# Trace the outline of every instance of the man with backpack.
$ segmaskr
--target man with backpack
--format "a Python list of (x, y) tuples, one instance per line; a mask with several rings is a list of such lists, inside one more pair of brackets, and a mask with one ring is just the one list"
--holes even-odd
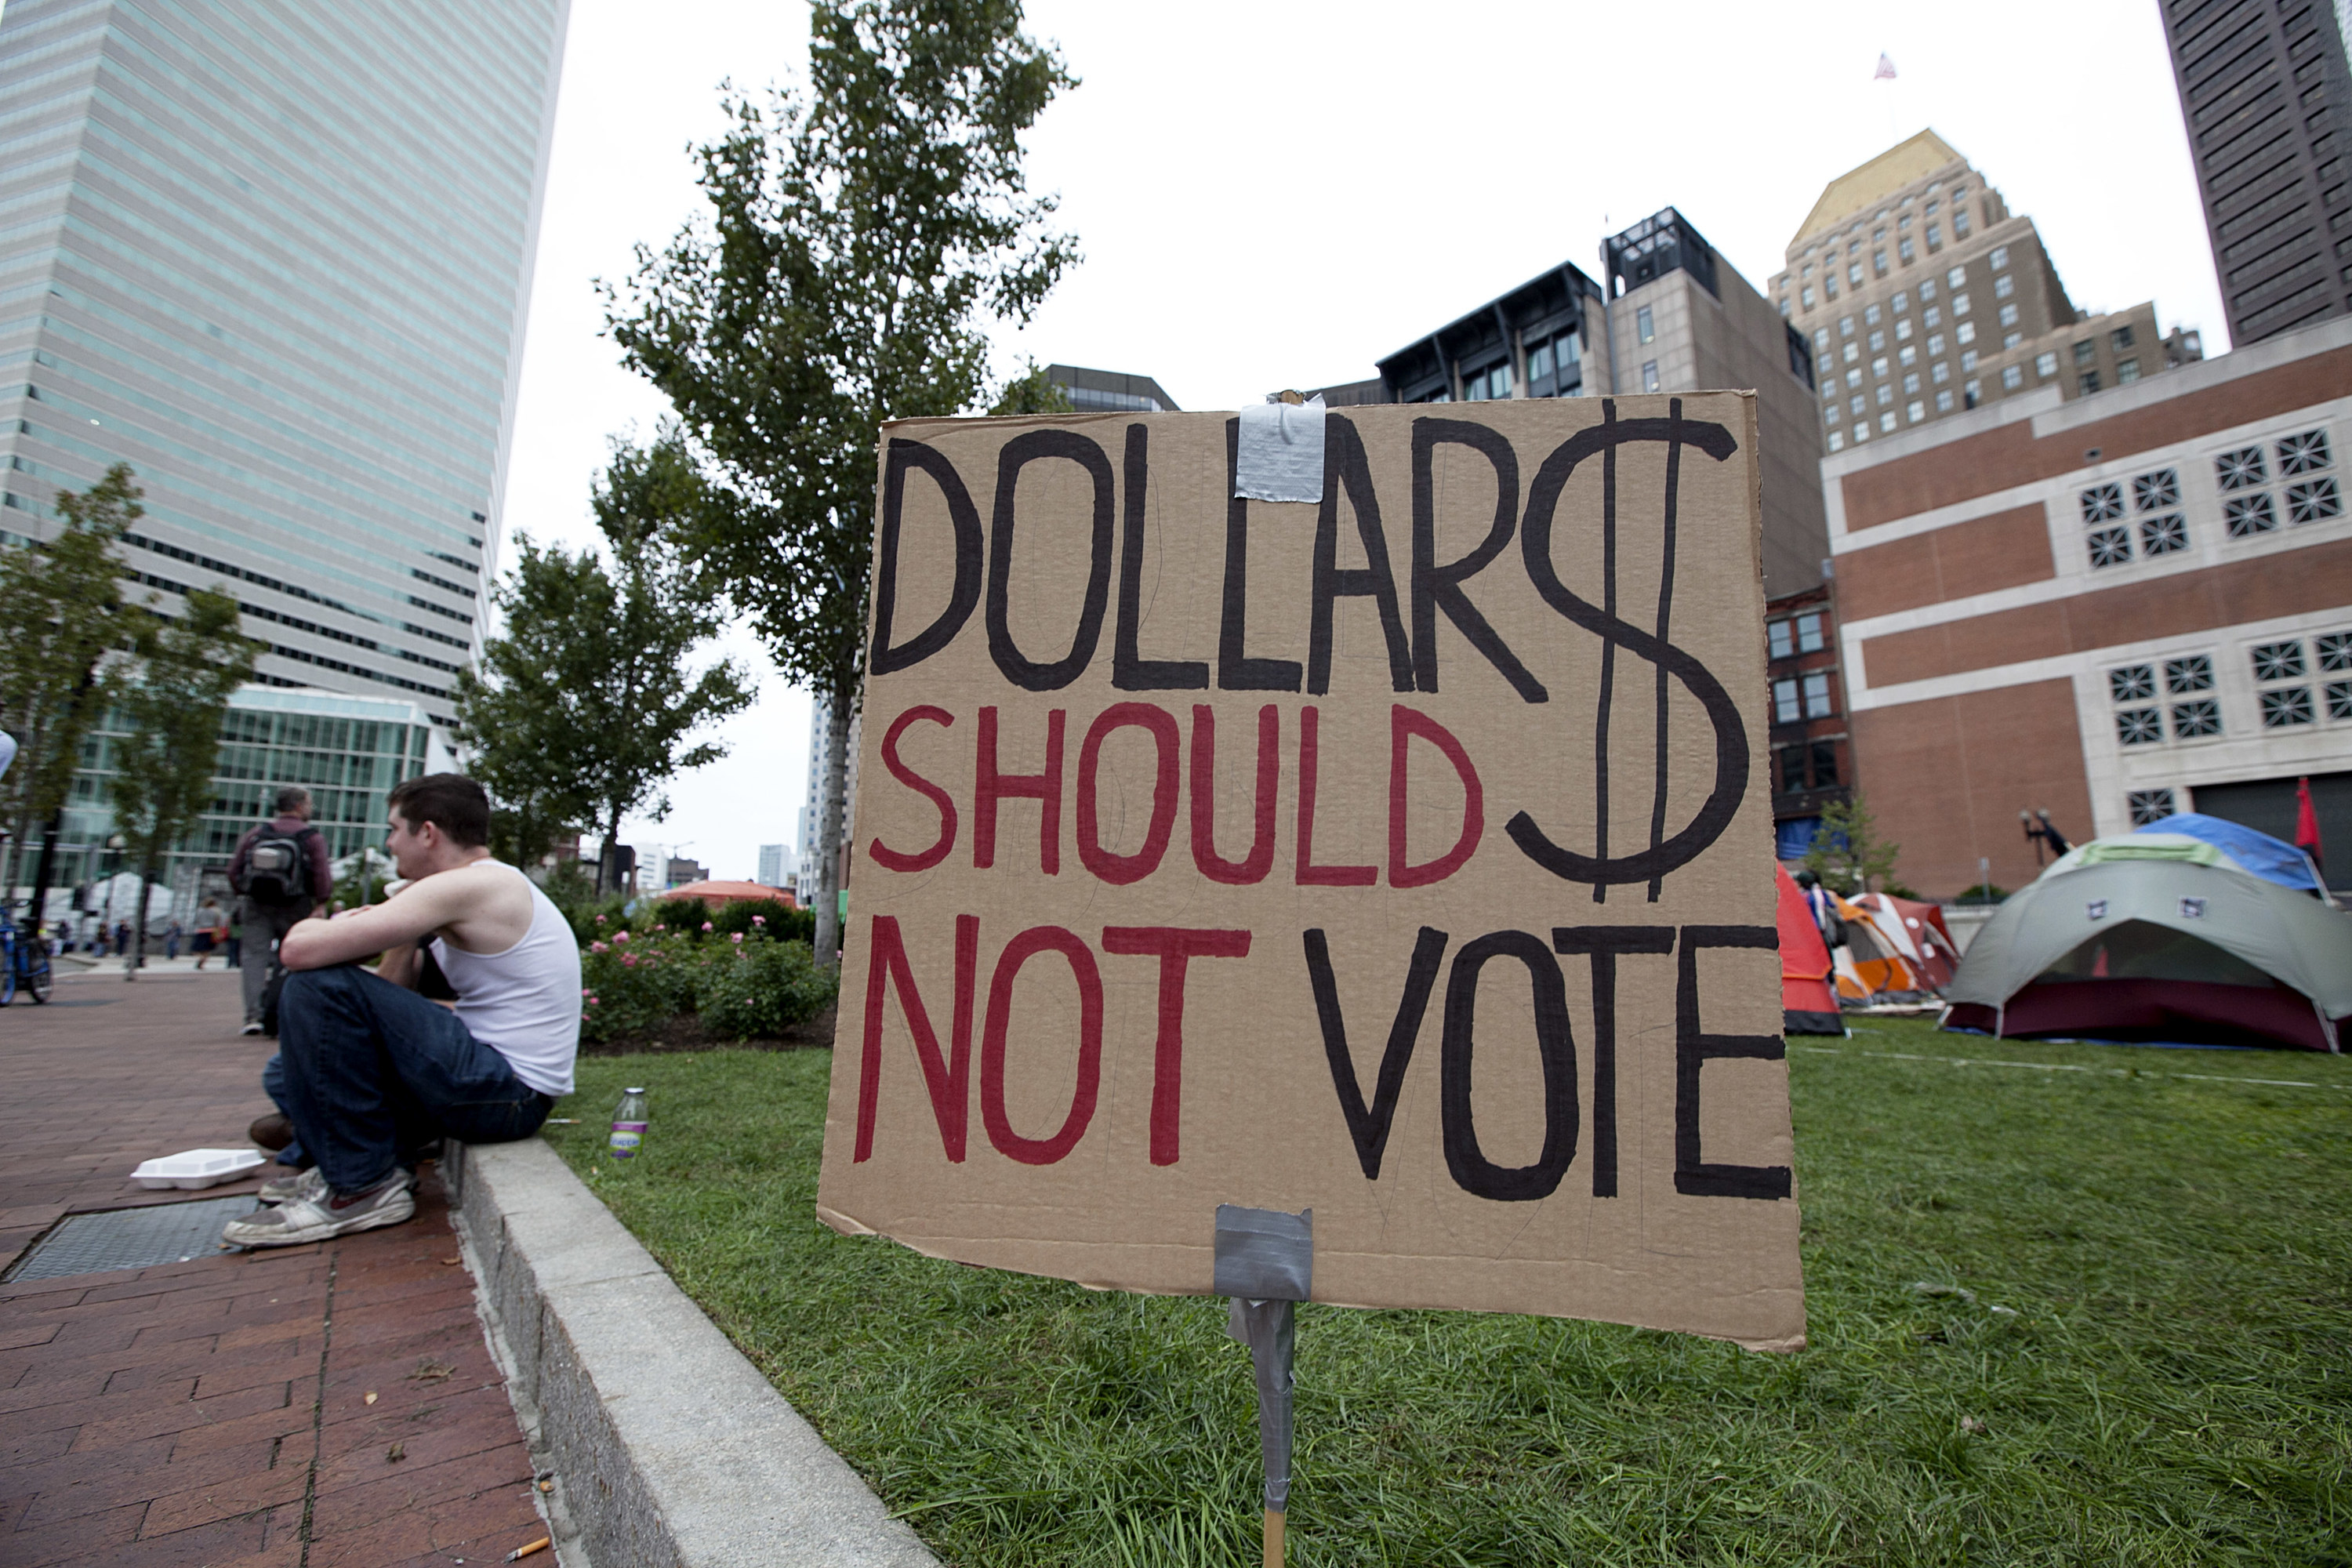
[(276, 816), (248, 831), (238, 845), (230, 864), (230, 884), (243, 898), (242, 923), (245, 944), (252, 950), (243, 965), (244, 1035), (263, 1034), (269, 982), (280, 972), (276, 954), (278, 943), (293, 926), (308, 917), (332, 885), (325, 838), (309, 823), (313, 805), (308, 790), (289, 784), (278, 791)]

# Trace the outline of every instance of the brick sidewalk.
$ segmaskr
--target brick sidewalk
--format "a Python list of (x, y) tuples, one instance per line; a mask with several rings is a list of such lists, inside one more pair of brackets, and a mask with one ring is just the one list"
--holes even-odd
[[(0, 1287), (0, 1563), (389, 1568), (393, 1564), (490, 1563), (546, 1532), (535, 1506), (530, 1458), (483, 1335), (438, 1183), (428, 1170), (414, 1222), (310, 1246)], [(268, 1108), (257, 1080), (273, 1042), (241, 1036), (236, 973), (61, 976), (52, 1004), (0, 1009), (0, 1100), (9, 1107), (9, 1133), (0, 1152), (0, 1264), (10, 1260), (61, 1215), (251, 1191), (253, 1181), (193, 1194), (142, 1192), (126, 1176), (139, 1159), (198, 1146), (244, 1147), (246, 1123)]]

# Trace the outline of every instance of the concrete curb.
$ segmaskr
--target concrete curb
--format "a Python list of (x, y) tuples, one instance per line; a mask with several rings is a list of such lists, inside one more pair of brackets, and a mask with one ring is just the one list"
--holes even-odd
[(736, 1349), (541, 1140), (466, 1148), (442, 1170), (478, 1262), (478, 1279), (519, 1398), (538, 1411), (541, 1443), (560, 1480), (576, 1554), (601, 1564), (649, 1568), (734, 1568), (737, 1564), (818, 1563), (846, 1568), (938, 1568), (938, 1561)]

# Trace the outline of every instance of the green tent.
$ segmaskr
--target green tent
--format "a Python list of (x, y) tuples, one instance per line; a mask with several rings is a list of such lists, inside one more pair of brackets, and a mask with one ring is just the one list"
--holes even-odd
[(2246, 871), (2213, 845), (2182, 836), (2145, 833), (2095, 840), (2070, 852), (2000, 907), (1972, 941), (1949, 988), (1946, 1025), (2009, 1036), (2082, 1036), (2223, 1043), (2273, 1043), (2334, 1051), (2352, 1018), (2352, 915)]

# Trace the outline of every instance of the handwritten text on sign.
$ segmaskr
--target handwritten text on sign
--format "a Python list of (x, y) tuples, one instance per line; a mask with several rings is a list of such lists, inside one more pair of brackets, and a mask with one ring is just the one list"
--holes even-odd
[[(955, 1258), (1140, 1289), (1206, 1289), (1214, 1205), (1317, 1209), (1318, 1299), (1507, 1308), (1614, 1318), (1779, 1344), (1801, 1331), (1758, 700), (1762, 684), (1751, 426), (1743, 396), (1500, 404), (1467, 418), (1392, 407), (1332, 413), (1319, 506), (1233, 500), (1237, 422), (1221, 415), (906, 424), (886, 436), (843, 1005), (821, 1211)], [(1640, 909), (1602, 921), (1612, 888)]]

